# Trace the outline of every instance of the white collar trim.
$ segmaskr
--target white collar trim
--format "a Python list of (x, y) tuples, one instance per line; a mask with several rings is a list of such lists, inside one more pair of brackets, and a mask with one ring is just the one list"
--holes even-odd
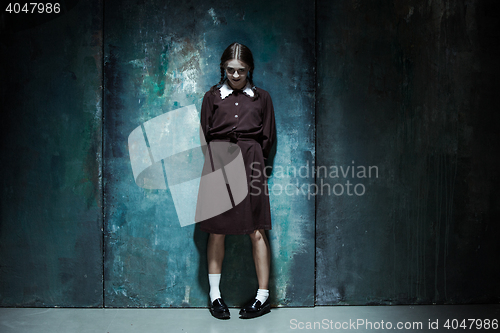
[[(235, 91), (228, 85), (227, 80), (226, 80), (219, 90), (220, 92), (221, 99), (225, 99), (225, 98), (230, 95)], [(247, 83), (244, 89), (243, 88), (243, 93), (244, 93), (250, 97), (254, 97), (254, 93), (249, 82), (247, 80)]]

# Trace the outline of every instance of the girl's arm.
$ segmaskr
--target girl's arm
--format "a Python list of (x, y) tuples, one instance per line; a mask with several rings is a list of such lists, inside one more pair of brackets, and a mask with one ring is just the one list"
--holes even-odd
[(263, 138), (262, 145), (263, 155), (266, 160), (269, 155), (271, 149), (275, 141), (276, 137), (276, 132), (274, 111), (273, 104), (270, 96), (267, 92), (267, 94), (262, 94), (264, 99), (263, 118), (262, 122), (263, 128)]
[(212, 122), (213, 108), (213, 101), (212, 94), (210, 91), (205, 94), (202, 103), (200, 120), (201, 124), (201, 127), (204, 133), (206, 143), (210, 142), (210, 138), (208, 134), (211, 127)]

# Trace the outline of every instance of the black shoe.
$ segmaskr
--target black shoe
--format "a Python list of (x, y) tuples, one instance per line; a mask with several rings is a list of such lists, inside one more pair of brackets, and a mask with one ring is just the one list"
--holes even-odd
[(270, 312), (270, 306), (269, 299), (267, 299), (262, 305), (260, 300), (256, 299), (254, 299), (251, 303), (241, 309), (239, 313), (241, 317), (240, 318), (246, 319), (250, 318), (254, 318), (265, 314)]
[(211, 314), (216, 318), (221, 319), (228, 319), (230, 318), (230, 314), (229, 310), (227, 306), (224, 302), (222, 298), (216, 298), (211, 305), (210, 310)]

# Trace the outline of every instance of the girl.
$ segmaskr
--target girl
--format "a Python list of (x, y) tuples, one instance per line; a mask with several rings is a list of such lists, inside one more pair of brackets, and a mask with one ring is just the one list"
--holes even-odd
[[(264, 170), (265, 163), (276, 137), (274, 110), (270, 95), (264, 90), (255, 86), (252, 80), (254, 65), (253, 57), (249, 48), (239, 43), (233, 43), (226, 48), (222, 55), (220, 64), (221, 80), (206, 93), (202, 102), (201, 117), (201, 125), (213, 160), (217, 159), (215, 155), (222, 154), (221, 149), (213, 151), (218, 142), (225, 142), (231, 145), (237, 145), (243, 157), (248, 187), (248, 194), (242, 201), (235, 205), (229, 184), (227, 186), (233, 207), (223, 213), (200, 222), (200, 229), (209, 233), (207, 252), (210, 293), (210, 310), (213, 316), (220, 319), (227, 319), (230, 315), (229, 310), (221, 297), (219, 286), (224, 255), (224, 243), (226, 234), (246, 234), (250, 236), (253, 248), (253, 255), (259, 286), (255, 299), (240, 310), (241, 318), (253, 318), (270, 312), (268, 282), (269, 278), (270, 256), (269, 243), (264, 230), (271, 230), (270, 207)], [(225, 160), (220, 155), (218, 160)]]

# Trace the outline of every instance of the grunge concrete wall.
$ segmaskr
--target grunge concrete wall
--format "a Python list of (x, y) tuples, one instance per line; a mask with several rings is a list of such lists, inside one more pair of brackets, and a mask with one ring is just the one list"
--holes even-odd
[[(209, 235), (200, 231), (198, 225), (180, 227), (170, 190), (144, 190), (134, 183), (127, 143), (128, 135), (145, 121), (179, 107), (195, 104), (199, 111), (204, 93), (220, 80), (219, 61), (223, 51), (231, 42), (238, 41), (250, 47), (255, 57), (254, 84), (270, 92), (275, 108), (278, 137), (272, 166), (299, 166), (314, 162), (314, 3), (303, 1), (291, 3), (287, 1), (258, 1), (236, 4), (230, 1), (207, 2), (203, 1), (180, 2), (176, 1), (105, 1), (105, 69), (104, 137), (105, 219), (105, 305), (111, 307), (145, 306), (150, 307), (187, 306), (207, 306), (208, 282), (206, 258), (206, 242)], [(273, 229), (268, 234), (272, 248), (271, 300), (273, 305), (314, 305), (314, 202), (305, 195), (271, 195)], [(228, 305), (240, 306), (255, 295), (257, 284), (249, 236), (227, 236), (221, 290)], [(270, 178), (269, 186), (277, 192), (287, 184), (314, 182), (314, 179), (299, 179), (286, 174)]]
[(316, 234), (316, 304), (396, 304), (494, 302), (499, 300), (499, 267), (497, 263), (499, 225), (499, 116), (497, 103), (499, 40), (498, 1), (433, 1), (425, 2), (403, 1), (319, 1), (317, 13), (318, 55), (317, 125), (317, 165), (356, 166), (378, 166), (378, 176), (326, 178), (324, 182), (330, 184), (363, 184), (367, 190), (363, 195), (317, 196)]
[[(398, 304), (498, 302), (500, 273), (497, 262), (499, 227), (499, 121), (497, 100), (499, 69), (499, 9), (496, 1), (297, 1), (256, 1), (247, 3), (187, 1), (63, 1), (61, 15), (3, 16), (0, 37), (2, 122), (0, 238), (0, 306), (155, 307), (206, 306), (208, 289), (205, 252), (206, 235), (195, 226), (180, 228), (169, 190), (143, 190), (134, 184), (126, 139), (133, 129), (157, 115), (191, 103), (199, 107), (204, 92), (219, 79), (218, 60), (223, 49), (235, 39), (250, 46), (256, 57), (255, 83), (270, 92), (275, 106), (278, 134), (270, 181), (273, 230), (268, 233), (272, 247), (271, 300), (273, 305), (296, 306), (358, 304)], [(249, 240), (243, 236), (228, 236), (221, 289), (229, 305), (238, 306), (252, 296), (257, 286)], [(279, 191), (287, 185), (298, 188), (292, 196)], [(328, 168), (326, 173), (311, 175), (313, 166)], [(373, 166), (372, 173), (363, 177), (362, 168)]]
[(73, 307), (102, 306), (102, 191), (100, 170), (101, 166), (102, 108), (102, 7), (98, 1), (88, 2), (67, 1), (62, 3), (60, 14), (10, 14), (3, 12), (0, 45), (0, 56), (2, 63), (0, 69), (1, 149), (0, 268), (0, 306), (62, 306)]

